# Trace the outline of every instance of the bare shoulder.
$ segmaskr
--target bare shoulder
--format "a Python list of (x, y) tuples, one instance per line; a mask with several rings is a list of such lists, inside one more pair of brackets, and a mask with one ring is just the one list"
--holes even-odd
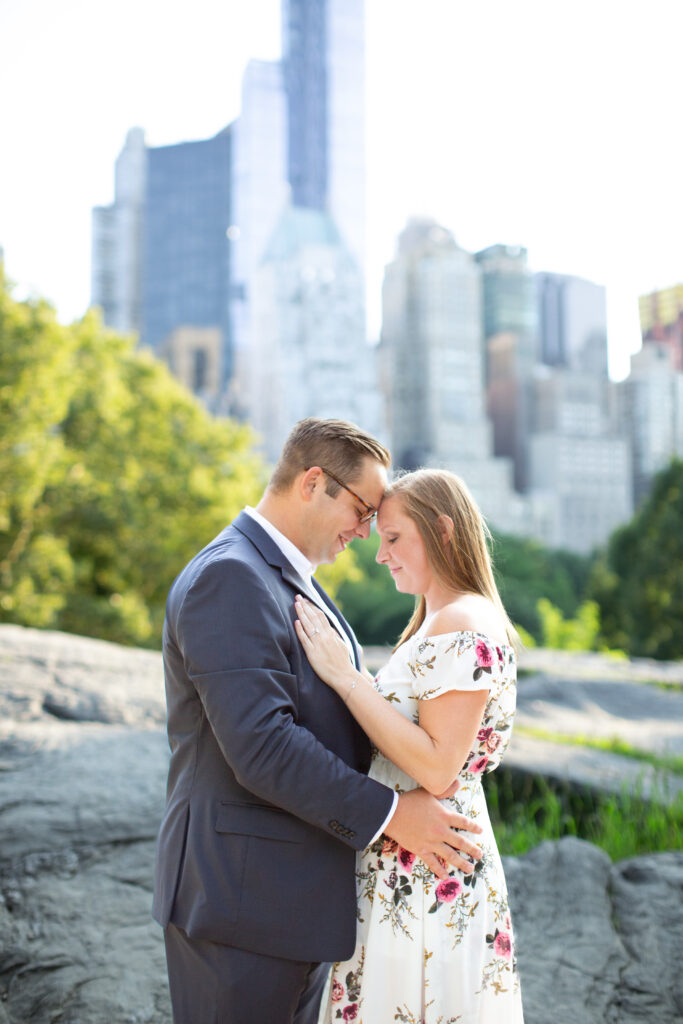
[(483, 596), (474, 594), (463, 594), (438, 611), (428, 626), (428, 634), (432, 636), (461, 631), (481, 633), (497, 644), (507, 644), (506, 630), (498, 610), (492, 602)]

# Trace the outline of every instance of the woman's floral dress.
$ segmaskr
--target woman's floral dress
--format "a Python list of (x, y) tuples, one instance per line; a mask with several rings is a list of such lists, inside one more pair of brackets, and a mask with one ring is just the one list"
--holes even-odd
[[(362, 1024), (457, 1024), (523, 1024), (522, 1006), (505, 881), (482, 787), (482, 776), (497, 766), (509, 741), (516, 700), (516, 668), (513, 648), (497, 646), (482, 634), (463, 631), (431, 637), (413, 636), (397, 650), (376, 678), (375, 686), (403, 715), (417, 722), (420, 701), (433, 699), (451, 690), (490, 690), (477, 740), (460, 773), (460, 789), (446, 803), (483, 826), (483, 835), (473, 837), (485, 854), (470, 876), (452, 868), (448, 879), (440, 882), (424, 864), (384, 835), (359, 855), (357, 869), (358, 901), (357, 949), (351, 961), (333, 965), (331, 980), (320, 1011), (320, 1024), (350, 1020)], [(370, 776), (401, 792), (415, 788), (417, 783), (375, 750)]]

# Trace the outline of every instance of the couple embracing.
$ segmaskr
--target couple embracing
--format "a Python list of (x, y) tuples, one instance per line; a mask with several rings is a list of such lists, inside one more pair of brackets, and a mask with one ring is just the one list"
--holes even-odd
[[(294, 426), (257, 509), (247, 508), (179, 574), (169, 594), (164, 632), (164, 659), (171, 754), (166, 809), (158, 841), (154, 915), (164, 928), (174, 1024), (314, 1024), (341, 1021), (424, 1024), (521, 1024), (522, 1013), (505, 882), (481, 784), (482, 776), (498, 764), (510, 735), (515, 703), (514, 634), (495, 587), (481, 515), (461, 480), (446, 471), (420, 470), (388, 484), (389, 452), (375, 439), (344, 421), (307, 419)], [(389, 661), (374, 680), (365, 670), (353, 631), (312, 575), (319, 563), (331, 563), (354, 537), (367, 538), (375, 516), (381, 542), (377, 559), (388, 567), (398, 590), (417, 595), (416, 609)]]

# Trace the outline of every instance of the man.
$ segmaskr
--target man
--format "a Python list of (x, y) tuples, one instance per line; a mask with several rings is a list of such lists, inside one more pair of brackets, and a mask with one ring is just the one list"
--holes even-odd
[(164, 633), (164, 655), (171, 757), (166, 811), (159, 835), (154, 915), (164, 927), (175, 1024), (315, 1024), (328, 962), (349, 958), (355, 945), (355, 854), (383, 831), (445, 877), (444, 861), (468, 871), (472, 865), (458, 851), (477, 857), (479, 848), (452, 828), (480, 830), (421, 790), (399, 796), (368, 777), (370, 744), (338, 696), (315, 677), (295, 633), (294, 597), (302, 592), (318, 603), (341, 633), (358, 668), (360, 651), (348, 624), (311, 576), (318, 563), (331, 563), (354, 537), (367, 537), (386, 485), (389, 454), (383, 446), (353, 425), (341, 421), (309, 419), (295, 425), (257, 510), (247, 509), (183, 569), (170, 590)]

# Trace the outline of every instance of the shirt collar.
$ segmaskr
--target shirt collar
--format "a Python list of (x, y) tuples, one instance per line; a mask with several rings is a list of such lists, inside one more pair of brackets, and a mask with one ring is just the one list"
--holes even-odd
[(316, 568), (292, 542), (256, 509), (250, 506), (246, 506), (244, 511), (256, 521), (268, 534), (277, 545), (296, 571), (306, 582), (310, 583), (311, 577)]

